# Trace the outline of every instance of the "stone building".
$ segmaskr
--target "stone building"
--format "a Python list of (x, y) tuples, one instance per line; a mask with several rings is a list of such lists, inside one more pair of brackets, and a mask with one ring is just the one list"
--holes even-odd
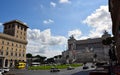
[(120, 64), (120, 0), (109, 0), (109, 11), (111, 15), (112, 23), (112, 31), (114, 38), (114, 39), (116, 43), (115, 42), (116, 49), (116, 53), (119, 64)]
[(91, 38), (84, 40), (76, 40), (73, 36), (68, 39), (68, 50), (67, 50), (63, 52), (62, 53), (63, 62), (71, 63), (74, 62), (90, 62), (94, 61), (94, 55), (97, 55), (96, 61), (108, 61), (109, 59), (108, 53), (109, 49), (109, 47), (102, 44), (102, 40), (108, 37), (110, 37), (112, 36), (105, 31), (101, 38), (97, 38), (89, 39)]
[(17, 62), (21, 61), (26, 62), (26, 51), (27, 39), (26, 34), (27, 36), (27, 30), (28, 26), (20, 21), (16, 20), (12, 20), (14, 21), (7, 22), (3, 24), (4, 28), (3, 29), (3, 33), (0, 33), (0, 67), (14, 67)]

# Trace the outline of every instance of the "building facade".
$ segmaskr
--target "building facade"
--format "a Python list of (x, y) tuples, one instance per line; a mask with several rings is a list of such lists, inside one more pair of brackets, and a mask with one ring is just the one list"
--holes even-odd
[[(106, 32), (105, 31), (101, 38), (88, 39), (84, 40), (76, 40), (73, 36), (68, 39), (68, 50), (67, 50), (63, 52), (62, 53), (63, 62), (71, 63), (74, 62), (93, 62), (94, 60), (99, 61), (97, 62), (102, 61), (108, 61), (109, 59), (108, 50), (109, 52), (109, 47), (102, 44), (102, 40), (108, 37), (111, 37), (111, 35)], [(94, 57), (94, 55), (96, 55), (96, 60)]]
[(116, 53), (119, 64), (120, 64), (120, 0), (109, 0), (109, 10), (111, 15), (112, 23), (112, 32), (114, 37), (116, 49)]
[(14, 67), (17, 62), (21, 61), (26, 62), (26, 46), (28, 42), (27, 41), (27, 36), (26, 38), (27, 32), (27, 30), (28, 26), (20, 21), (16, 20), (12, 20), (14, 21), (7, 22), (3, 24), (4, 28), (3, 29), (3, 33), (0, 33), (0, 67)]

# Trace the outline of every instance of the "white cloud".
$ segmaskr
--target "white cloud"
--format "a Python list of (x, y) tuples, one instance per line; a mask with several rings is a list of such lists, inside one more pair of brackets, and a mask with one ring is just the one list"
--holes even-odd
[(35, 54), (39, 54), (44, 56), (51, 57), (55, 55), (60, 54), (63, 50), (64, 49), (65, 49), (64, 45), (66, 45), (67, 39), (65, 37), (61, 36), (52, 36), (51, 34), (51, 30), (49, 29), (43, 30), (45, 31), (41, 31), (38, 29), (28, 29), (28, 34), (27, 35), (28, 41), (27, 52), (29, 52), (35, 55)]
[(47, 19), (49, 20), (44, 20), (43, 23), (46, 24), (50, 24), (55, 22), (51, 19)]
[(73, 36), (77, 39), (79, 39), (82, 33), (79, 29), (76, 29), (68, 32), (68, 36), (74, 35)]
[(50, 2), (50, 4), (52, 7), (56, 7), (56, 3), (52, 2)]
[(91, 38), (95, 37), (99, 37), (103, 34), (104, 30), (106, 30), (110, 32), (112, 28), (112, 26), (110, 14), (108, 11), (108, 6), (100, 6), (100, 8), (96, 9), (93, 13), (84, 20), (84, 24), (85, 23), (90, 26), (92, 27), (92, 28), (89, 35), (87, 36), (89, 37), (93, 37)]
[(69, 0), (59, 0), (60, 3), (71, 3), (71, 1)]

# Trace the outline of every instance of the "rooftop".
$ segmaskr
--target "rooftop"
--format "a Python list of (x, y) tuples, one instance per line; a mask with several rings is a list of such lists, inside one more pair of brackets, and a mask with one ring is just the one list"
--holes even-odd
[(6, 22), (2, 25), (5, 25), (11, 23), (18, 23), (23, 25), (28, 28), (27, 24), (24, 23), (18, 20), (11, 20), (13, 21)]

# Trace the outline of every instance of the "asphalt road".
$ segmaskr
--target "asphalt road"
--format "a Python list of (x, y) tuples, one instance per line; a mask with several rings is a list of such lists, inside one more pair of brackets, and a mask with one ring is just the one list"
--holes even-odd
[(13, 70), (15, 71), (11, 73), (14, 73), (16, 75), (89, 75), (89, 71), (76, 71), (76, 69), (74, 70), (63, 70), (59, 72), (51, 72), (47, 70), (37, 70), (35, 71), (31, 70), (33, 71), (27, 70)]
[[(11, 70), (10, 72), (15, 74), (16, 75), (89, 75), (89, 71), (93, 69), (92, 68), (86, 69), (88, 70), (83, 70), (82, 67), (79, 67), (72, 70), (70, 70), (64, 69), (60, 70), (60, 72), (51, 72), (48, 70)], [(89, 64), (88, 63), (88, 65), (89, 65)]]

